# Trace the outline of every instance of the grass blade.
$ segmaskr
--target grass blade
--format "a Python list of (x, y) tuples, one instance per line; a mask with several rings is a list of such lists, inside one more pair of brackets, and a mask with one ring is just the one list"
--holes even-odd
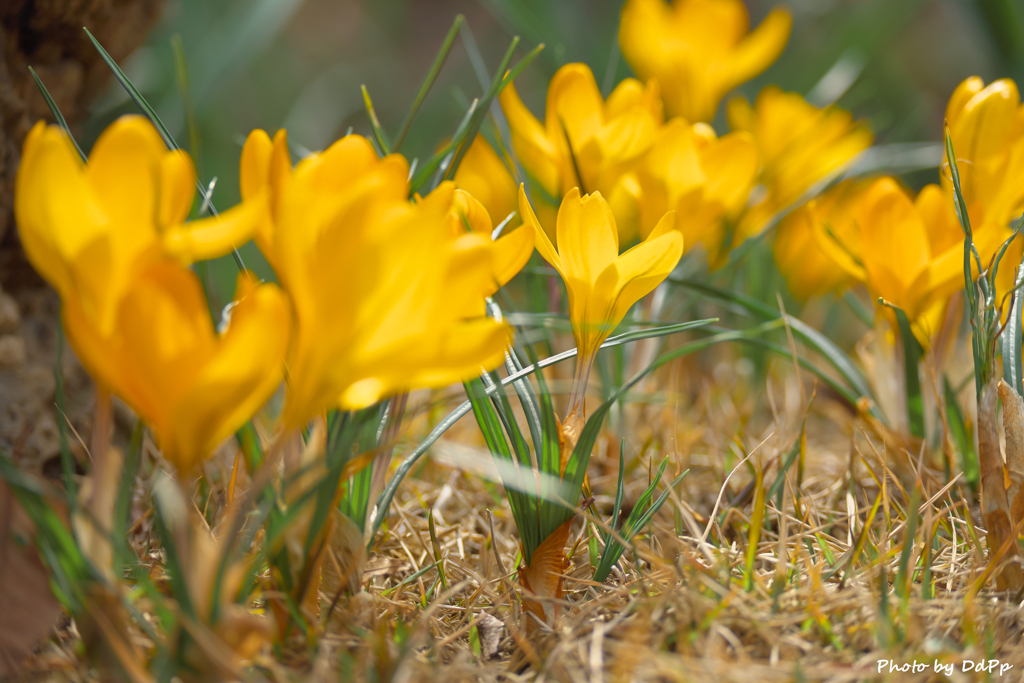
[(1024, 268), (1018, 268), (1015, 283), (1015, 292), (1012, 302), (1007, 323), (1001, 337), (1004, 381), (1017, 391), (1018, 395), (1024, 396), (1024, 383), (1022, 369), (1021, 349), (1022, 345), (1022, 319), (1024, 319), (1024, 294), (1020, 289), (1024, 284)]
[(965, 479), (972, 491), (977, 491), (980, 481), (980, 470), (978, 456), (975, 450), (973, 435), (968, 432), (963, 413), (960, 408), (955, 391), (949, 381), (948, 377), (944, 377), (944, 394), (948, 425), (960, 456), (960, 467)]
[(385, 138), (385, 134), (376, 114), (371, 98), (365, 85), (361, 85), (361, 90), (365, 108), (366, 109), (373, 136), (381, 156), (389, 154), (390, 150)]
[(53, 116), (58, 125), (65, 131), (84, 163), (88, 159), (72, 134), (65, 118), (45, 86), (33, 68), (29, 65), (28, 69)]
[(895, 311), (898, 324), (903, 352), (906, 394), (906, 407), (909, 427), (912, 435), (918, 438), (924, 438), (925, 434), (923, 408), (919, 372), (919, 364), (922, 350), (913, 332), (909, 321), (904, 311), (899, 308), (880, 300), (883, 305), (887, 305)]
[[(858, 397), (867, 397), (872, 399), (873, 403), (877, 403), (867, 381), (861, 372), (838, 346), (821, 333), (795, 317), (786, 314), (786, 322), (795, 336), (799, 337), (827, 360), (839, 373), (843, 379)], [(750, 313), (764, 319), (781, 319), (781, 314), (762, 303), (744, 295), (728, 291), (697, 281), (686, 279), (669, 278), (669, 282), (686, 287), (710, 297), (739, 305)], [(872, 407), (872, 414), (877, 418), (884, 421), (883, 417), (876, 407)]]
[(398, 152), (426, 96), (434, 84), (448, 56), (461, 27), (465, 21), (464, 15), (458, 14), (455, 19), (451, 28), (445, 38), (425, 79), (418, 92), (398, 134), (392, 151)]

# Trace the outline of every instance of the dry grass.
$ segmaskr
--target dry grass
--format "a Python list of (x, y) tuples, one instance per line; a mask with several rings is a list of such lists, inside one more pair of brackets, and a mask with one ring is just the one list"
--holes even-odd
[[(675, 394), (671, 387), (696, 368), (677, 364), (644, 388), (652, 403), (635, 402), (613, 419), (591, 462), (593, 505), (574, 524), (562, 615), (555, 626), (528, 641), (514, 573), (518, 547), (515, 525), (498, 483), (426, 459), (407, 479), (363, 571), (362, 591), (331, 606), (334, 594), (321, 594), (321, 610), (331, 610), (316, 646), (298, 636), (255, 660), (251, 678), (279, 681), (461, 681), (725, 681), (986, 680), (986, 674), (963, 672), (963, 662), (996, 659), (1013, 666), (1000, 680), (1020, 680), (1024, 670), (1022, 597), (989, 591), (991, 569), (975, 495), (958, 480), (949, 485), (923, 453), (896, 453), (863, 422), (826, 396), (818, 396), (808, 414), (801, 483), (796, 462), (788, 472), (781, 510), (774, 499), (766, 500), (749, 583), (746, 575), (751, 518), (756, 514), (752, 469), (763, 468), (765, 485), (775, 482), (781, 461), (797, 439), (812, 388), (775, 367), (766, 388), (768, 401), (757, 404), (742, 372), (730, 374), (730, 360), (690, 395)], [(627, 436), (627, 507), (644, 488), (656, 462), (669, 454), (668, 478), (689, 467), (690, 474), (604, 585), (593, 583), (588, 538), (610, 518), (617, 471), (618, 436)], [(29, 664), (26, 680), (91, 680), (99, 674), (80, 663), (81, 641), (69, 620)], [(131, 541), (153, 576), (160, 576), (162, 558), (153, 529), (147, 482), (138, 481)], [(225, 504), (232, 454), (226, 451), (205, 465), (207, 519)], [(407, 421), (398, 456), (439, 417), (436, 406)], [(446, 438), (475, 447), (480, 437), (467, 417)], [(878, 660), (922, 664), (918, 672), (878, 673)], [(917, 484), (920, 515), (909, 543), (907, 510)], [(440, 553), (441, 577), (427, 525), (432, 510)], [(935, 664), (953, 665), (954, 673), (945, 679), (935, 671)], [(905, 552), (909, 577), (904, 589), (898, 582)]]

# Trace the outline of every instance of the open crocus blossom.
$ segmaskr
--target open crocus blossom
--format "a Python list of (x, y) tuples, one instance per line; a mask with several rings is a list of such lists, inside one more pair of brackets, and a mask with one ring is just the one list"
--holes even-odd
[[(856, 181), (848, 180), (837, 184), (825, 193), (789, 214), (779, 224), (773, 247), (776, 262), (794, 296), (802, 300), (812, 296), (840, 290), (855, 280), (853, 273), (862, 274), (859, 264), (861, 247), (856, 215), (863, 197), (873, 181)], [(842, 259), (843, 264), (836, 264), (835, 258)]]
[[(937, 185), (926, 186), (914, 200), (891, 177), (875, 180), (865, 193), (856, 212), (860, 243), (859, 259), (854, 258), (854, 249), (839, 247), (834, 239), (819, 239), (819, 245), (830, 252), (833, 261), (866, 285), (872, 294), (903, 310), (914, 326), (916, 335), (927, 346), (928, 339), (935, 331), (935, 313), (952, 293), (963, 286), (963, 234), (948, 197)], [(977, 245), (990, 256), (998, 245), (981, 242)], [(956, 259), (962, 268), (958, 273), (947, 264)]]
[(489, 260), (492, 270), (491, 286), (483, 293), (487, 296), (494, 294), (498, 288), (508, 283), (526, 264), (534, 250), (535, 237), (532, 229), (524, 228), (513, 230), (491, 241), (494, 228), (489, 214), (484, 205), (467, 192), (457, 188), (453, 194), (447, 186), (440, 189), (443, 194), (451, 194), (452, 202), (446, 218), (450, 233), (455, 239), (470, 232), (488, 239), (487, 249), (490, 253)]
[(753, 108), (744, 98), (730, 100), (727, 113), (732, 129), (751, 132), (759, 148), (761, 160), (760, 180), (766, 191), (763, 198), (748, 209), (737, 228), (737, 237), (741, 240), (757, 234), (774, 215), (790, 206), (817, 183), (840, 171), (872, 144), (873, 136), (864, 124), (854, 121), (850, 113), (833, 106), (818, 108), (810, 104), (799, 94), (783, 92), (774, 86), (761, 91)]
[(642, 191), (640, 234), (645, 239), (669, 209), (676, 211), (676, 227), (682, 234), (686, 250), (702, 243), (713, 266), (721, 262), (727, 237), (726, 222), (735, 220), (745, 205), (757, 173), (759, 162), (756, 146), (748, 132), (736, 132), (718, 138), (711, 127), (703, 123), (692, 125), (679, 118), (670, 121), (660, 131), (653, 147), (638, 170), (638, 177)]
[(512, 84), (507, 85), (499, 99), (509, 122), (514, 149), (530, 180), (542, 226), (553, 236), (556, 206), (573, 187), (584, 193), (600, 192), (611, 206), (617, 222), (621, 241), (625, 244), (636, 237), (639, 223), (638, 184), (634, 171), (641, 158), (650, 148), (663, 121), (662, 105), (657, 84), (652, 80), (645, 86), (635, 78), (622, 80), (605, 102), (587, 65), (574, 63), (561, 67), (549, 83), (543, 126), (524, 106)]
[(517, 227), (522, 221), (511, 215), (516, 212), (518, 191), (516, 183), (505, 162), (482, 135), (478, 134), (460, 163), (454, 177), (456, 186), (472, 195), (486, 210), (490, 218), (500, 225), (512, 216), (505, 229)]
[(675, 0), (669, 5), (663, 0), (628, 0), (623, 6), (619, 31), (619, 43), (624, 57), (641, 79), (656, 78), (663, 87), (666, 110), (673, 116), (681, 116), (692, 122), (707, 122), (713, 119), (720, 100), (727, 92), (760, 73), (778, 58), (787, 42), (792, 22), (789, 11), (778, 8), (772, 11), (758, 28), (749, 33), (749, 15), (742, 0)]
[(73, 299), (104, 335), (111, 335), (119, 301), (132, 282), (134, 273), (166, 255), (184, 263), (221, 256), (250, 238), (262, 213), (258, 202), (237, 207), (218, 216), (186, 223), (196, 189), (196, 174), (190, 158), (183, 151), (168, 151), (151, 122), (140, 116), (124, 116), (109, 126), (96, 142), (85, 165), (62, 128), (38, 122), (26, 139), (16, 184), (15, 214), (26, 256), (43, 277), (53, 285), (64, 301)]
[(272, 142), (264, 131), (254, 131), (246, 142), (241, 167), (243, 199), (268, 191), (268, 217), (258, 239), (292, 301), (294, 335), (288, 361), (288, 382), (283, 418), (285, 429), (294, 429), (328, 408), (359, 409), (403, 391), (444, 386), (476, 376), (482, 368), (494, 369), (502, 360), (511, 333), (506, 325), (479, 316), (482, 300), (494, 281), (490, 238), (470, 232), (454, 237), (446, 217), (452, 206), (453, 183), (445, 183), (420, 202), (408, 201), (408, 164), (402, 156), (392, 155), (379, 159), (367, 139), (354, 135), (345, 137), (320, 154), (309, 156), (292, 168), (283, 131)]
[(136, 276), (117, 308), (113, 335), (104, 335), (88, 318), (74, 299), (65, 300), (62, 309), (67, 335), (85, 367), (101, 386), (123, 399), (151, 427), (166, 458), (185, 474), (239, 428), (263, 405), (280, 385), (289, 337), (289, 315), (286, 297), (276, 285), (258, 285), (250, 274), (241, 272), (227, 328), (221, 335), (214, 328), (198, 278), (190, 270), (168, 260), (158, 261)]
[(633, 304), (650, 292), (668, 276), (682, 255), (684, 238), (675, 228), (675, 212), (666, 213), (644, 241), (620, 255), (618, 233), (611, 209), (600, 193), (581, 196), (577, 188), (572, 189), (561, 203), (556, 222), (557, 244), (553, 244), (537, 219), (521, 186), (519, 201), (524, 223), (535, 231), (538, 251), (561, 275), (568, 292), (571, 324), (578, 351), (576, 370), (566, 418), (582, 413), (582, 401), (590, 368), (598, 348), (624, 317)]

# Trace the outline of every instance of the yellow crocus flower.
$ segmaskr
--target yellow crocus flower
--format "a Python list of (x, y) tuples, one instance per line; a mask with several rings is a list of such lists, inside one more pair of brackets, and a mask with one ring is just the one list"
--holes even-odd
[(741, 240), (757, 234), (774, 215), (790, 206), (818, 182), (841, 170), (872, 143), (873, 135), (863, 123), (855, 122), (850, 113), (833, 106), (819, 108), (809, 104), (800, 94), (783, 92), (774, 86), (760, 91), (753, 109), (745, 99), (737, 98), (730, 101), (727, 110), (730, 125), (733, 129), (751, 132), (758, 146), (761, 159), (760, 181), (766, 191), (762, 199), (748, 209), (737, 228), (737, 237)]
[[(508, 166), (482, 135), (477, 135), (464, 156), (454, 176), (455, 183), (458, 188), (467, 192), (482, 204), (491, 218), (499, 224), (503, 222), (517, 211), (517, 202), (518, 188)], [(506, 230), (517, 227), (522, 222), (514, 215), (506, 226)]]
[(258, 201), (226, 211), (220, 216), (186, 223), (196, 189), (196, 174), (190, 157), (182, 151), (168, 151), (152, 124), (141, 116), (125, 116), (112, 123), (98, 139), (84, 165), (61, 127), (37, 123), (26, 138), (15, 188), (15, 215), (25, 253), (42, 276), (53, 285), (65, 302), (73, 297), (106, 336), (112, 333), (118, 303), (139, 269), (166, 255), (185, 263), (222, 255), (250, 239), (262, 212)]
[[(924, 344), (932, 334), (935, 308), (941, 308), (948, 296), (963, 286), (963, 235), (946, 193), (937, 185), (926, 186), (914, 200), (893, 178), (882, 178), (873, 182), (866, 191), (855, 212), (860, 242), (859, 254), (849, 247), (838, 248), (835, 239), (819, 239), (819, 245), (830, 252), (834, 262), (856, 279), (865, 283), (872, 295), (902, 309), (915, 327), (915, 332)], [(945, 265), (959, 259), (960, 272)], [(982, 248), (990, 253), (988, 245), (982, 243)]]
[(627, 0), (622, 9), (619, 38), (622, 55), (641, 79), (655, 78), (662, 85), (667, 112), (694, 122), (708, 122), (713, 119), (720, 100), (729, 91), (760, 73), (778, 58), (787, 42), (793, 20), (786, 9), (775, 8), (757, 29), (749, 33), (749, 16), (742, 0), (675, 0), (669, 5), (663, 0)]
[(214, 328), (199, 280), (193, 271), (163, 259), (137, 274), (118, 306), (113, 334), (104, 336), (72, 298), (64, 300), (62, 310), (66, 333), (84, 366), (101, 386), (123, 399), (150, 426), (165, 457), (183, 473), (189, 472), (199, 461), (208, 456), (219, 443), (239, 429), (274, 394), (282, 379), (290, 326), (287, 298), (275, 284), (258, 285), (250, 274), (241, 272), (227, 328), (221, 335)]
[[(857, 181), (847, 180), (836, 185), (823, 194), (787, 215), (779, 224), (773, 247), (776, 262), (794, 296), (803, 300), (815, 295), (838, 291), (855, 281), (850, 271), (862, 273), (859, 263), (861, 246), (856, 214), (865, 193), (873, 181)], [(835, 259), (842, 259), (847, 267), (837, 264)]]
[(243, 150), (241, 171), (243, 199), (268, 192), (269, 216), (258, 240), (292, 300), (294, 335), (287, 365), (288, 384), (283, 417), (285, 429), (293, 429), (332, 406), (348, 410), (366, 407), (388, 396), (413, 389), (438, 387), (465, 380), (501, 363), (510, 334), (508, 327), (489, 318), (473, 317), (493, 280), (489, 237), (468, 233), (455, 238), (446, 217), (452, 205), (453, 183), (445, 183), (418, 203), (408, 201), (408, 163), (398, 154), (379, 159), (367, 139), (350, 134), (324, 152), (302, 160), (293, 170), (283, 130), (272, 142), (264, 131), (253, 131)]
[[(1024, 210), (1024, 110), (1016, 84), (1010, 79), (997, 80), (986, 87), (979, 77), (971, 77), (962, 82), (951, 97), (946, 109), (946, 120), (957, 158), (962, 188), (973, 228), (988, 224), (1005, 227)], [(952, 197), (953, 192), (951, 178), (947, 170), (943, 175), (943, 185)]]
[[(469, 193), (457, 188), (452, 195), (452, 203), (445, 219), (448, 225), (450, 234), (456, 238), (469, 232), (485, 237), (488, 241), (487, 249), (490, 253), (490, 261), (492, 268), (491, 286), (484, 292), (485, 297), (494, 294), (498, 288), (508, 283), (526, 264), (534, 250), (535, 236), (530, 228), (522, 228), (504, 232), (495, 240), (491, 241), (494, 227), (487, 209)], [(441, 188), (442, 193), (449, 193), (448, 188)]]
[(713, 266), (719, 264), (726, 245), (726, 223), (735, 220), (744, 207), (758, 171), (759, 162), (756, 145), (748, 132), (736, 132), (718, 138), (711, 127), (702, 123), (692, 125), (679, 118), (670, 121), (660, 130), (654, 145), (637, 172), (642, 194), (640, 236), (645, 239), (668, 210), (676, 210), (676, 227), (682, 234), (686, 250), (702, 243)]
[(500, 94), (501, 105), (510, 125), (513, 147), (531, 181), (537, 211), (549, 236), (554, 236), (556, 207), (572, 188), (579, 188), (582, 193), (599, 192), (606, 197), (615, 215), (621, 241), (626, 244), (637, 236), (639, 221), (639, 186), (633, 170), (653, 144), (663, 120), (662, 105), (657, 83), (650, 80), (646, 86), (636, 79), (624, 79), (604, 101), (589, 66), (573, 63), (560, 68), (549, 84), (543, 126), (525, 106), (511, 83)]
[[(979, 77), (971, 77), (962, 82), (955, 91), (947, 105), (946, 120), (957, 158), (962, 188), (975, 240), (984, 267), (1000, 244), (1011, 235), (1011, 223), (1024, 212), (1024, 110), (1016, 84), (1010, 79), (997, 80), (986, 87)], [(996, 277), (998, 297), (1012, 288), (1015, 275), (1013, 266), (1020, 262), (1024, 243), (1019, 237), (1009, 248)], [(951, 177), (947, 169), (942, 175), (942, 183), (952, 203), (953, 191)], [(950, 260), (946, 270), (954, 270), (956, 266)]]
[(559, 208), (556, 224), (557, 243), (553, 244), (538, 220), (521, 186), (519, 204), (524, 223), (534, 230), (538, 251), (561, 275), (568, 291), (570, 319), (578, 351), (576, 370), (567, 417), (582, 409), (582, 399), (591, 365), (598, 348), (624, 317), (633, 304), (650, 292), (668, 276), (683, 254), (683, 237), (675, 227), (675, 212), (666, 213), (645, 240), (619, 255), (619, 234), (611, 208), (599, 192), (582, 196), (576, 187), (567, 193)]

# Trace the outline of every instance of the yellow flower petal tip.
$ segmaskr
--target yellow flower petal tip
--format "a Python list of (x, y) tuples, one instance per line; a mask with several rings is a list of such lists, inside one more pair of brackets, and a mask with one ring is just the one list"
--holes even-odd
[(787, 43), (792, 23), (791, 13), (783, 8), (775, 8), (755, 30), (749, 32), (749, 17), (743, 0), (673, 0), (670, 5), (662, 0), (627, 0), (623, 7), (618, 37), (623, 56), (641, 79), (655, 79), (661, 83), (667, 111), (691, 122), (711, 121), (723, 96), (735, 87), (759, 74), (778, 58)]

